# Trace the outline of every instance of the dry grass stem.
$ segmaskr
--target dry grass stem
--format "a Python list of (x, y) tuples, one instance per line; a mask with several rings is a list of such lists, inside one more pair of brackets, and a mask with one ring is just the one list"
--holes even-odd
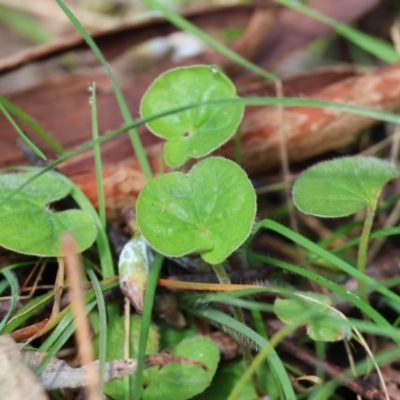
[(89, 322), (86, 315), (84, 299), (84, 291), (82, 285), (83, 280), (81, 270), (81, 261), (77, 251), (75, 239), (71, 235), (67, 234), (62, 237), (61, 242), (62, 248), (65, 255), (65, 263), (69, 284), (69, 294), (72, 310), (75, 316), (74, 320), (76, 325), (75, 335), (78, 348), (78, 353), (82, 366), (85, 370), (86, 374), (87, 390), (87, 396), (88, 400), (100, 400), (101, 396), (99, 392), (99, 380), (98, 371), (93, 364), (93, 353), (91, 336)]

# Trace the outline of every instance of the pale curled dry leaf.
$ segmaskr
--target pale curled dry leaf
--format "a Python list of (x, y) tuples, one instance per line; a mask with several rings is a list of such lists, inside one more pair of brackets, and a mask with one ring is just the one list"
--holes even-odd
[(48, 398), (43, 388), (40, 384), (32, 371), (21, 361), (19, 348), (10, 336), (6, 335), (2, 335), (0, 338), (0, 399), (25, 400), (46, 400)]

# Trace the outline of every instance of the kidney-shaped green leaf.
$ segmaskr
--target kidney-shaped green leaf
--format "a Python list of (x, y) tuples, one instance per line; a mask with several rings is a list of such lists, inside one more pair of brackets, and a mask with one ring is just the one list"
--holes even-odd
[(167, 399), (182, 400), (190, 399), (197, 394), (202, 392), (209, 386), (218, 366), (219, 358), (219, 352), (217, 347), (213, 341), (209, 338), (203, 337), (194, 337), (196, 338), (187, 339), (178, 344), (173, 351), (173, 355), (184, 357), (200, 362), (205, 365), (206, 369), (202, 369), (200, 366), (187, 364), (170, 364), (163, 367), (158, 372), (153, 378), (148, 387), (144, 390), (143, 397), (144, 400), (163, 400)]
[[(155, 134), (167, 140), (164, 150), (165, 159), (168, 165), (177, 168), (184, 164), (189, 158), (200, 158), (210, 153), (231, 138), (242, 119), (244, 107), (239, 104), (211, 104), (203, 105), (160, 118), (147, 124), (148, 128)], [(155, 80), (149, 88), (142, 99), (140, 111), (143, 118), (148, 118), (154, 115), (176, 108), (187, 106), (192, 104), (222, 99), (236, 98), (236, 89), (230, 80), (214, 66), (201, 66), (182, 67), (167, 71)]]
[(256, 208), (256, 199), (254, 190), (244, 171), (232, 161), (218, 157), (211, 157), (196, 164), (187, 174), (176, 172), (157, 177), (146, 184), (139, 195), (136, 207), (137, 211), (137, 221), (141, 232), (147, 242), (159, 252), (167, 256), (176, 257), (192, 253), (200, 253), (201, 257), (208, 263), (215, 264), (222, 262), (245, 241), (249, 234), (254, 220)]
[[(16, 192), (12, 198), (0, 207), (0, 245), (11, 250), (22, 253), (40, 256), (61, 256), (60, 237), (67, 232), (72, 233), (76, 240), (79, 252), (85, 250), (94, 242), (97, 233), (93, 222), (89, 216), (80, 210), (69, 210), (55, 213), (48, 207), (48, 203), (56, 201), (66, 196), (71, 189), (70, 182), (61, 175), (53, 172), (42, 175)], [(0, 200), (2, 200), (17, 189), (35, 173), (27, 173), (19, 174), (13, 173), (0, 175)]]
[[(278, 317), (280, 319), (287, 324), (301, 323), (305, 323), (307, 327), (307, 333), (313, 340), (324, 341), (335, 341), (351, 338), (351, 330), (339, 313), (330, 307), (330, 299), (323, 295), (315, 293), (299, 293), (299, 297), (291, 299), (276, 299), (274, 306), (274, 311)], [(304, 322), (304, 317), (307, 312), (308, 320)]]
[(372, 206), (376, 201), (384, 185), (390, 180), (399, 176), (399, 171), (387, 161), (372, 157), (355, 156), (357, 157), (345, 157), (319, 163), (303, 172), (294, 185), (293, 196), (295, 206), (305, 213), (323, 217), (337, 217), (346, 216), (354, 213), (366, 206)]

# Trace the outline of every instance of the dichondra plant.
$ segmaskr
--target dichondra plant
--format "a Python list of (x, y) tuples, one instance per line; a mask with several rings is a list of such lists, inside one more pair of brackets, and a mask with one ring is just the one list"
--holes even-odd
[[(206, 156), (219, 147), (233, 136), (242, 119), (244, 107), (240, 104), (228, 104), (226, 100), (237, 98), (235, 86), (216, 66), (199, 66), (182, 67), (167, 71), (158, 77), (149, 88), (142, 99), (140, 110), (143, 118), (147, 118), (174, 108), (185, 108), (180, 112), (162, 117), (147, 123), (147, 127), (156, 135), (165, 139), (164, 156), (168, 165), (174, 168), (179, 168), (190, 158), (198, 158)], [(205, 103), (197, 107), (187, 108), (189, 105)], [(226, 103), (218, 103), (218, 99), (223, 99)]]
[[(354, 156), (356, 157), (344, 157), (320, 163), (303, 172), (294, 185), (293, 194), (294, 203), (301, 212), (321, 217), (341, 217), (353, 214), (364, 208), (366, 209), (366, 216), (363, 227), (358, 253), (357, 266), (360, 272), (365, 272), (367, 260), (367, 252), (369, 237), (379, 197), (384, 185), (393, 179), (399, 177), (399, 170), (386, 161), (372, 157)], [(362, 299), (367, 302), (368, 298), (364, 283), (359, 281), (359, 292)]]
[(58, 257), (62, 255), (60, 244), (60, 237), (67, 232), (73, 233), (80, 253), (91, 246), (96, 238), (97, 232), (94, 224), (90, 217), (82, 211), (73, 209), (59, 212), (55, 212), (51, 209), (50, 204), (67, 196), (72, 188), (69, 180), (56, 172), (49, 172), (41, 176), (19, 189), (24, 184), (31, 178), (34, 172), (26, 173), (9, 173), (0, 175), (0, 200), (4, 199), (12, 193), (14, 193), (13, 201), (6, 201), (0, 208), (0, 219), (1, 223), (0, 236), (0, 245), (14, 251), (26, 254), (48, 257)]

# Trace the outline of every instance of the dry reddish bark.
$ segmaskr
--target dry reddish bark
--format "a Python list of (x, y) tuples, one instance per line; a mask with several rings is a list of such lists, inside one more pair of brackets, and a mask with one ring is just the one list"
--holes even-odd
[[(289, 159), (293, 161), (298, 161), (350, 143), (359, 133), (363, 129), (377, 122), (369, 118), (330, 109), (302, 107), (290, 107), (285, 110), (284, 119), (285, 128), (287, 135)], [(350, 78), (327, 87), (310, 97), (316, 99), (342, 103), (388, 111), (397, 111), (400, 107), (400, 62), (392, 66), (376, 72), (359, 77)], [(265, 107), (249, 114), (244, 120), (242, 126), (242, 143), (243, 147), (242, 162), (245, 169), (250, 173), (270, 168), (278, 163), (280, 137), (278, 133), (281, 122), (277, 108)], [(235, 145), (231, 142), (222, 148), (221, 154), (228, 157), (233, 157)]]

